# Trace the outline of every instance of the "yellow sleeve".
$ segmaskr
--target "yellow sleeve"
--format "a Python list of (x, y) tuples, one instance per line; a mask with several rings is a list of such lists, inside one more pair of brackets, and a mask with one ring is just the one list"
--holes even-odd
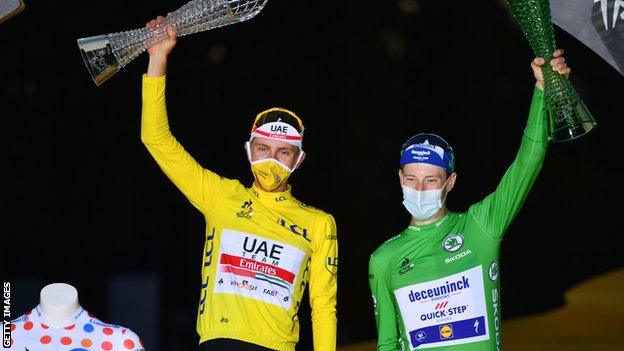
[(337, 275), (338, 255), (337, 232), (336, 225), (334, 219), (330, 214), (325, 215), (325, 223), (320, 226), (321, 230), (314, 238), (315, 245), (312, 252), (310, 277), (309, 294), (311, 309), (311, 315), (313, 334), (313, 343), (315, 351), (334, 351), (336, 348), (336, 337), (337, 319), (336, 315), (337, 293)]
[(150, 77), (143, 75), (142, 93), (143, 103), (142, 108), (141, 139), (160, 167), (168, 177), (181, 191), (193, 205), (205, 214), (209, 212), (214, 206), (229, 190), (241, 185), (238, 181), (226, 179), (202, 167), (185, 150), (170, 132), (166, 108), (165, 95), (166, 76)]

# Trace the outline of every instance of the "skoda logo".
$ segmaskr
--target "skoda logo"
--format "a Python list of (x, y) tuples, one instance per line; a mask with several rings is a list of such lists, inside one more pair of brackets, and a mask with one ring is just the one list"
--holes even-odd
[(462, 235), (460, 234), (451, 234), (444, 239), (443, 244), (444, 249), (449, 252), (454, 252), (458, 250), (462, 247), (464, 239)]
[(498, 277), (499, 273), (499, 266), (497, 261), (493, 261), (489, 267), (489, 276), (492, 281), (496, 281)]

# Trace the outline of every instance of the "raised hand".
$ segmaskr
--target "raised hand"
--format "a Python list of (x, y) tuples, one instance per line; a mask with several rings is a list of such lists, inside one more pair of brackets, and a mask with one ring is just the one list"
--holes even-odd
[[(166, 39), (153, 45), (148, 48), (149, 58), (148, 70), (147, 75), (150, 76), (161, 76), (166, 74), (167, 64), (167, 58), (175, 46), (177, 41), (177, 35), (176, 30), (170, 26), (167, 29), (167, 35)], [(159, 15), (157, 18), (150, 21), (146, 24), (147, 28), (152, 29), (161, 24), (164, 23), (165, 17)]]
[[(553, 59), (549, 62), (553, 70), (567, 77), (569, 77), (571, 70), (565, 62), (564, 53), (563, 49), (556, 49), (553, 54)], [(531, 67), (533, 71), (536, 81), (536, 85), (540, 90), (544, 90), (544, 81), (542, 71), (540, 68), (545, 64), (545, 60), (540, 57), (536, 57), (531, 63)]]

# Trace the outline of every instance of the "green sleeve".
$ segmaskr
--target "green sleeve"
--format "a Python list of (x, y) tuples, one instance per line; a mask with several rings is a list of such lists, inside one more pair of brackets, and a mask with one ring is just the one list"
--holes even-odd
[(369, 262), (369, 281), (374, 303), (374, 311), (378, 337), (377, 346), (377, 350), (381, 351), (388, 350), (400, 350), (398, 326), (397, 321), (396, 313), (391, 292), (388, 287), (383, 270), (382, 271), (372, 255)]
[(544, 94), (542, 90), (535, 88), (530, 109), (529, 117), (523, 135), (519, 151), (515, 159), (504, 175), (495, 191), (479, 203), (474, 205), (469, 209), (469, 213), (474, 217), (488, 235), (494, 239), (501, 240), (504, 234), (524, 203), (541, 169), (548, 145), (547, 136), (548, 132), (547, 117), (544, 100)]

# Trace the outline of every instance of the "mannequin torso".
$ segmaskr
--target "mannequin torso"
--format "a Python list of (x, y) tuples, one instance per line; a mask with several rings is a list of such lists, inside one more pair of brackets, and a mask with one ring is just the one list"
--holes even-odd
[(144, 351), (144, 347), (139, 337), (130, 329), (117, 325), (104, 323), (92, 315), (79, 305), (77, 290), (71, 285), (63, 283), (56, 283), (45, 286), (40, 292), (40, 304), (30, 311), (11, 322), (11, 346), (8, 350), (31, 351), (42, 350), (49, 351), (63, 350), (82, 351), (100, 350), (109, 351), (113, 350), (134, 351)]

